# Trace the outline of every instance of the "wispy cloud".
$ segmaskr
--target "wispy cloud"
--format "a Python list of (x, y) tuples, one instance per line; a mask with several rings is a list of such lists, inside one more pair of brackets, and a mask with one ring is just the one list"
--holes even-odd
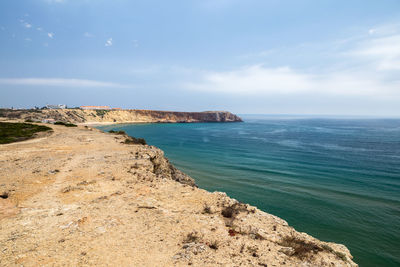
[(53, 39), (54, 37), (54, 33), (49, 33), (47, 34), (49, 38)]
[(86, 32), (82, 35), (84, 35), (84, 37), (89, 38), (96, 37), (94, 35), (88, 32)]
[(361, 60), (368, 60), (374, 65), (375, 69), (381, 71), (396, 70), (400, 70), (400, 34), (396, 34), (387, 36), (381, 36), (374, 38), (368, 39), (360, 43), (356, 48), (349, 52), (349, 56), (350, 55), (357, 57)]
[(32, 27), (32, 24), (25, 22), (23, 24), (24, 27), (29, 29), (30, 28)]
[(242, 67), (241, 69), (223, 72), (206, 72), (201, 75), (198, 82), (183, 83), (181, 87), (199, 91), (220, 92), (229, 94), (240, 95), (279, 95), (314, 94), (352, 96), (384, 96), (395, 95), (400, 98), (400, 93), (398, 90), (400, 83), (386, 81), (377, 77), (368, 76), (364, 73), (350, 72), (337, 72), (326, 74), (311, 74), (292, 69), (288, 67), (272, 68), (266, 68), (260, 65)]
[(113, 40), (114, 39), (110, 38), (106, 41), (105, 46), (108, 47), (109, 47), (113, 45)]
[(117, 83), (98, 81), (95, 80), (77, 79), (53, 78), (0, 78), (0, 84), (13, 85), (36, 86), (43, 86), (66, 87), (113, 87), (124, 88), (128, 86)]
[[(197, 77), (188, 82), (181, 83), (182, 88), (199, 91), (218, 92), (233, 95), (258, 95), (262, 96), (281, 95), (316, 95), (353, 97), (383, 98), (400, 99), (400, 25), (383, 25), (385, 26), (372, 28), (362, 36), (347, 39), (343, 42), (336, 42), (330, 45), (324, 43), (323, 47), (336, 47), (329, 54), (330, 59), (335, 58), (334, 63), (321, 65), (297, 68), (288, 66), (275, 67), (263, 64), (251, 64), (224, 71), (198, 71)], [(250, 58), (257, 57), (261, 63), (265, 53), (253, 53)]]

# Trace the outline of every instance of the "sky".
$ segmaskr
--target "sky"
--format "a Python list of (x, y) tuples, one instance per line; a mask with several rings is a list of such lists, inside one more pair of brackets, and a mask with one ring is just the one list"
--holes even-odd
[(85, 105), (105, 105), (124, 108), (187, 111), (226, 110), (241, 114), (297, 114), (379, 116), (400, 117), (400, 0), (394, 0), (245, 0), (141, 0), (0, 0), (0, 107), (25, 108), (50, 104), (66, 104), (70, 107)]

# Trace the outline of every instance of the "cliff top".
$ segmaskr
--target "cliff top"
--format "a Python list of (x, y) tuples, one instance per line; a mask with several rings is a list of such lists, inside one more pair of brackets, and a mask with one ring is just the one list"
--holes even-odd
[(223, 111), (191, 112), (164, 111), (148, 110), (97, 110), (93, 109), (89, 110), (83, 109), (46, 109), (20, 110), (0, 109), (0, 116), (9, 119), (18, 119), (36, 121), (54, 120), (80, 124), (101, 123), (150, 123), (159, 122), (163, 123), (184, 122), (242, 122), (241, 118), (229, 112)]
[(219, 192), (211, 193), (195, 187), (192, 179), (173, 167), (163, 155), (162, 151), (152, 146), (125, 144), (126, 136), (108, 133), (82, 126), (74, 128), (52, 125), (53, 133), (49, 136), (12, 144), (0, 145), (0, 245), (0, 265), (7, 266), (21, 265), (26, 266), (48, 265), (57, 266), (104, 266), (108, 265), (131, 266), (283, 266), (356, 266), (347, 248), (342, 245), (322, 242), (304, 233), (297, 232), (282, 219), (261, 211), (254, 207), (236, 201)]

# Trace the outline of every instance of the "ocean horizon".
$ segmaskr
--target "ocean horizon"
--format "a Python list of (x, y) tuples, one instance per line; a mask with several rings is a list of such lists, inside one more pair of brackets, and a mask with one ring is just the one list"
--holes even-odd
[(96, 127), (105, 131), (114, 130), (123, 130), (131, 136), (145, 138), (148, 144), (161, 148), (173, 164), (195, 179), (200, 188), (210, 191), (222, 191), (242, 202), (248, 203), (285, 220), (298, 231), (305, 232), (321, 240), (344, 244), (350, 249), (356, 263), (362, 266), (400, 266), (400, 258), (398, 250), (400, 243), (400, 156), (400, 118), (372, 118), (368, 116), (288, 115), (269, 115), (247, 114), (242, 116), (245, 122), (239, 123), (118, 124)]

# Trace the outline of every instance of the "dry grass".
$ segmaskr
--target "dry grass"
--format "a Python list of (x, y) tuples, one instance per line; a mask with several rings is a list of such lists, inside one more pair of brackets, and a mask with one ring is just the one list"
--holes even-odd
[(192, 232), (188, 234), (183, 241), (185, 243), (191, 243), (195, 242), (194, 243), (198, 241), (200, 238), (197, 233), (198, 232)]
[(306, 242), (306, 241), (292, 235), (293, 236), (287, 236), (278, 244), (285, 247), (290, 247), (294, 249), (294, 253), (293, 255), (301, 259), (304, 259), (308, 254), (313, 253), (317, 253), (323, 250), (323, 248), (312, 242)]

